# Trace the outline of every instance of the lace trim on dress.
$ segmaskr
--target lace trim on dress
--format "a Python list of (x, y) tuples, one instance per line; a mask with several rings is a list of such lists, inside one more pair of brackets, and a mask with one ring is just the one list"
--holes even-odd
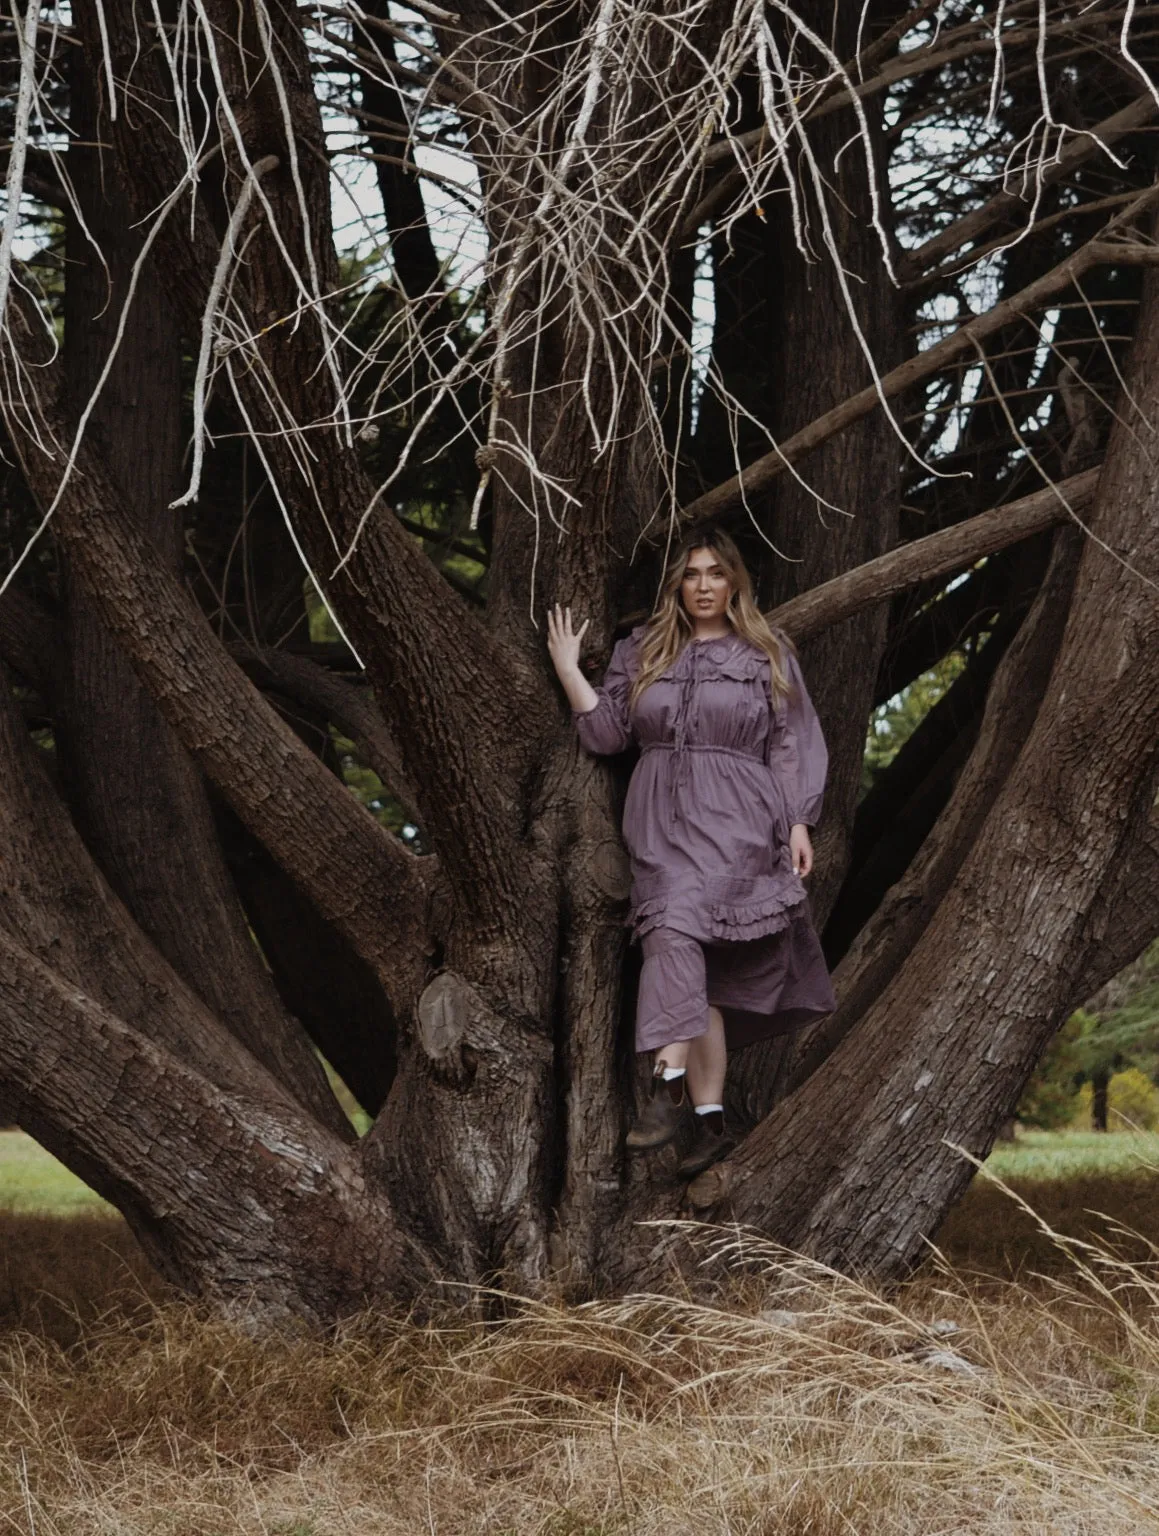
[(680, 681), (694, 673), (697, 682), (717, 681), (723, 679), (734, 681), (751, 681), (769, 673), (769, 659), (764, 653), (737, 639), (728, 638), (718, 641), (689, 643), (671, 666), (655, 680)]

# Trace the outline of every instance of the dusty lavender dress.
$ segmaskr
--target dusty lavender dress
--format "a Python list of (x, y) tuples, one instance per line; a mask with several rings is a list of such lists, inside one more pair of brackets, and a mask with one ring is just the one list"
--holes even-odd
[(580, 743), (591, 753), (612, 754), (637, 741), (641, 750), (627, 793), (622, 826), (633, 878), (628, 922), (642, 946), (635, 1047), (643, 1052), (706, 1032), (709, 1004), (722, 1010), (729, 1049), (799, 1027), (832, 1011), (835, 1001), (801, 881), (792, 869), (787, 837), (793, 823), (817, 823), (828, 761), (825, 744), (795, 657), (786, 653), (793, 695), (773, 708), (767, 655), (739, 635), (690, 642), (668, 669), (643, 692), (629, 718), (628, 693), (636, 675), (644, 625), (616, 644), (593, 710), (572, 712)]

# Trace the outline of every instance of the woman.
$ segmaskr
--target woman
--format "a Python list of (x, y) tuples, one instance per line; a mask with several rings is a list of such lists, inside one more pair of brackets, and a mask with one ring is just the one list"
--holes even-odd
[(810, 831), (819, 817), (827, 763), (824, 741), (789, 638), (771, 631), (754, 603), (750, 578), (734, 542), (722, 530), (702, 527), (685, 538), (666, 568), (659, 604), (650, 619), (616, 644), (602, 685), (593, 689), (579, 670), (580, 645), (589, 620), (575, 632), (569, 608), (548, 614), (548, 647), (584, 748), (596, 754), (616, 754), (635, 740), (642, 750), (628, 789), (622, 824), (633, 876), (629, 924), (643, 947), (636, 1022), (636, 1050), (656, 1052), (652, 1099), (626, 1139), (632, 1149), (659, 1148), (678, 1134), (689, 1098), (695, 1109), (695, 1137), (677, 1172), (691, 1177), (726, 1155), (736, 1143), (725, 1127), (722, 1104), (727, 1050), (801, 1026), (832, 1011), (835, 1001), (801, 881), (814, 865)]

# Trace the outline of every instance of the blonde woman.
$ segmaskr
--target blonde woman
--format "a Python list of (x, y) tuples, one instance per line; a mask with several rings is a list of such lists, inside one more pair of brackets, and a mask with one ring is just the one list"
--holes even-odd
[(641, 752), (628, 789), (622, 825), (633, 877), (629, 923), (643, 950), (635, 1029), (637, 1051), (656, 1053), (652, 1098), (626, 1139), (632, 1149), (655, 1149), (675, 1137), (693, 1105), (696, 1134), (678, 1172), (690, 1178), (726, 1155), (735, 1144), (725, 1125), (722, 1105), (727, 1051), (801, 1026), (833, 1011), (834, 997), (801, 882), (814, 865), (810, 831), (819, 817), (827, 765), (827, 750), (790, 641), (769, 628), (753, 600), (751, 579), (733, 540), (711, 526), (688, 534), (667, 565), (657, 608), (649, 620), (616, 644), (601, 686), (593, 689), (578, 667), (585, 622), (576, 631), (569, 607), (548, 614), (548, 649), (570, 704), (581, 745), (594, 754), (614, 754), (637, 742)]

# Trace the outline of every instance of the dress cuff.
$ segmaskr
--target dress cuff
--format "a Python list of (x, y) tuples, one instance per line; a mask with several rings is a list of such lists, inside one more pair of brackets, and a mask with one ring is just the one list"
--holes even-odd
[(820, 820), (821, 810), (821, 802), (819, 798), (814, 798), (792, 809), (789, 813), (789, 827), (799, 824), (804, 825), (812, 832)]

